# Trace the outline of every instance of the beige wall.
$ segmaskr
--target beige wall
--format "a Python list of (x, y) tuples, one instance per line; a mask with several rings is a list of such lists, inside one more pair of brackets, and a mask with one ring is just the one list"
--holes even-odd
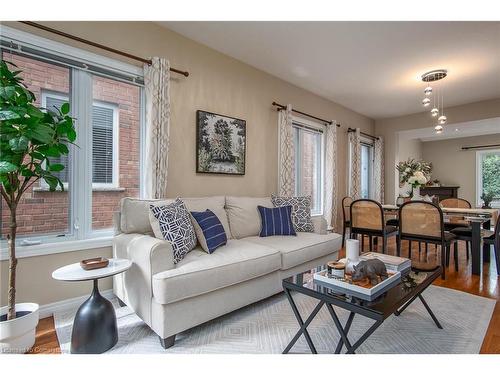
[[(397, 188), (398, 184), (395, 168), (396, 163), (399, 158), (399, 152), (398, 131), (430, 127), (431, 123), (428, 112), (423, 112), (405, 116), (376, 120), (375, 123), (375, 133), (384, 137), (385, 141), (385, 198), (388, 203), (394, 203), (398, 190)], [(491, 118), (500, 116), (500, 98), (491, 100), (451, 107), (446, 109), (446, 113), (448, 120), (448, 124)]]
[[(171, 93), (171, 146), (169, 160), (169, 177), (168, 196), (199, 196), (221, 194), (264, 196), (276, 191), (277, 184), (277, 114), (271, 104), (274, 100), (284, 104), (290, 103), (297, 108), (323, 118), (336, 120), (342, 124), (339, 134), (337, 160), (339, 180), (338, 185), (339, 204), (346, 191), (346, 147), (347, 141), (346, 128), (359, 127), (363, 132), (373, 133), (374, 121), (337, 104), (283, 81), (150, 22), (46, 22), (48, 26), (140, 56), (164, 56), (169, 58), (173, 67), (189, 71), (190, 76), (186, 78), (173, 74)], [(246, 175), (240, 177), (217, 175), (199, 175), (195, 173), (195, 116), (198, 108), (247, 120), (247, 156)], [(42, 304), (83, 293), (82, 287), (75, 284), (66, 285), (62, 294), (60, 288), (52, 289), (47, 276), (62, 263), (75, 262), (85, 257), (83, 252), (75, 252), (62, 255), (52, 255), (22, 261), (24, 270), (19, 279), (30, 274), (30, 282), (19, 290), (20, 299), (28, 298)], [(20, 24), (8, 22), (4, 24), (99, 53), (103, 52)], [(47, 286), (47, 293), (34, 295), (27, 290), (31, 284)], [(1, 270), (7, 269), (4, 261)], [(109, 57), (117, 58), (116, 54)]]
[(500, 128), (499, 134), (462, 138), (445, 140), (439, 141), (423, 142), (423, 152), (426, 161), (432, 162), (433, 166), (432, 179), (439, 179), (442, 184), (460, 186), (458, 192), (458, 196), (467, 200), (474, 206), (476, 205), (476, 152), (473, 150), (463, 151), (460, 147), (467, 146), (493, 144), (500, 144)]
[(398, 148), (399, 149), (398, 158), (396, 162), (409, 160), (409, 158), (419, 160), (422, 158), (422, 142), (418, 139), (406, 139), (400, 138)]
[[(90, 295), (92, 288), (92, 281), (78, 282), (63, 282), (52, 279), (51, 275), (54, 270), (65, 265), (77, 262), (81, 260), (99, 256), (110, 257), (112, 252), (110, 247), (97, 249), (86, 250), (34, 257), (22, 258), (18, 260), (16, 287), (17, 291), (17, 302), (35, 302), (41, 305), (75, 297), (86, 295)], [(0, 264), (0, 305), (5, 306), (7, 302), (8, 268), (8, 262), (3, 260)], [(112, 279), (109, 278), (99, 281), (99, 287), (101, 291), (107, 290), (112, 288)]]

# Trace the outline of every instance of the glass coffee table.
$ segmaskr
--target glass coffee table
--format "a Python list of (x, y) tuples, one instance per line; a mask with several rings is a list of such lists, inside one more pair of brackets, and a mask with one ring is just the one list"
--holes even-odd
[[(309, 272), (300, 273), (294, 277), (283, 280), (283, 288), (299, 325), (298, 331), (284, 350), (283, 354), (287, 354), (301, 336), (304, 336), (312, 353), (317, 354), (316, 349), (308, 332), (307, 327), (325, 304), (340, 335), (340, 339), (335, 348), (334, 354), (340, 354), (345, 344), (347, 354), (353, 354), (358, 347), (389, 317), (393, 314), (398, 316), (412, 303), (418, 298), (422, 303), (435, 323), (438, 329), (442, 329), (441, 325), (422, 295), (423, 291), (435, 281), (441, 274), (441, 266), (433, 270), (422, 272), (412, 271), (409, 275), (402, 278), (401, 282), (393, 286), (376, 299), (372, 301), (367, 301), (345, 294), (341, 294), (315, 282)], [(366, 332), (354, 343), (349, 342), (348, 334), (356, 314), (372, 319), (374, 322)], [(318, 303), (306, 320), (304, 321), (294, 301), (292, 292), (303, 294), (316, 299)], [(350, 312), (347, 322), (343, 327), (333, 307), (344, 309)]]

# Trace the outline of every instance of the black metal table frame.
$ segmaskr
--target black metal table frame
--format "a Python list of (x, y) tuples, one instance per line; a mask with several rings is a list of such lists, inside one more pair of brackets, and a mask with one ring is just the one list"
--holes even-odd
[[(340, 335), (340, 339), (335, 349), (335, 354), (339, 354), (345, 344), (347, 350), (346, 354), (355, 354), (355, 350), (367, 340), (375, 331), (392, 313), (385, 316), (367, 308), (334, 297), (296, 284), (285, 279), (282, 283), (285, 294), (287, 297), (293, 312), (299, 324), (299, 329), (282, 353), (287, 354), (301, 336), (304, 335), (312, 354), (318, 354), (307, 329), (307, 328), (324, 305), (326, 305), (331, 316)], [(393, 311), (394, 315), (399, 316), (415, 299), (419, 298), (438, 328), (442, 330), (442, 326), (423, 297), (422, 294), (440, 274), (440, 272), (429, 280), (425, 280), (425, 285), (420, 285), (415, 288), (415, 293), (411, 293), (403, 298)], [(305, 321), (302, 319), (291, 293), (292, 290), (309, 296), (319, 300), (319, 302)], [(375, 321), (363, 335), (352, 345), (348, 338), (348, 334), (356, 314), (367, 317)], [(351, 311), (344, 327), (342, 325), (339, 318), (332, 305)]]

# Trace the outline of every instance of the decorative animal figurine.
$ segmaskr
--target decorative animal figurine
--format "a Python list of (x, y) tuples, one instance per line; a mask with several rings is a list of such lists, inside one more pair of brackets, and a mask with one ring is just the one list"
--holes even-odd
[(387, 270), (384, 264), (381, 260), (377, 259), (367, 259), (369, 260), (364, 260), (353, 266), (353, 271), (351, 276), (353, 281), (358, 281), (368, 277), (370, 281), (372, 286), (377, 285), (378, 283), (378, 275), (383, 280), (388, 278)]

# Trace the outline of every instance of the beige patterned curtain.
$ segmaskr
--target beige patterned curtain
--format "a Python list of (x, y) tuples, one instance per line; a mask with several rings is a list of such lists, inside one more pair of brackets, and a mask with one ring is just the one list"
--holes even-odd
[(145, 176), (145, 190), (147, 198), (165, 198), (167, 189), (168, 156), (169, 144), (170, 110), (170, 95), (169, 91), (170, 81), (170, 63), (166, 58), (153, 57), (151, 65), (144, 65), (145, 91), (146, 125), (146, 146), (145, 153), (146, 157)]
[(325, 192), (324, 215), (329, 229), (335, 230), (337, 218), (337, 172), (336, 164), (337, 156), (337, 128), (336, 123), (334, 120), (331, 124), (327, 125), (325, 137)]
[(356, 128), (354, 132), (349, 132), (348, 137), (350, 148), (350, 165), (349, 172), (350, 170), (349, 187), (349, 196), (354, 200), (361, 198), (361, 152), (360, 133), (360, 129)]
[(279, 182), (278, 191), (280, 196), (285, 196), (290, 197), (295, 195), (295, 152), (293, 139), (292, 118), (292, 108), (290, 104), (286, 108), (279, 111), (278, 119), (279, 135)]
[(382, 204), (384, 204), (384, 141), (382, 137), (378, 137), (374, 142), (374, 164), (373, 168), (374, 180), (373, 199), (377, 200)]

